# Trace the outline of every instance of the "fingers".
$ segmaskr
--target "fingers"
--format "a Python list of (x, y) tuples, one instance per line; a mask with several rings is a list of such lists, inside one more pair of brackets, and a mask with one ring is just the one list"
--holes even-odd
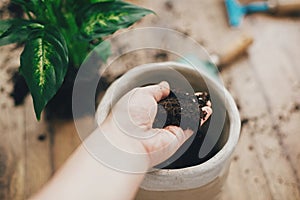
[(205, 106), (201, 109), (205, 112), (206, 112), (205, 118), (203, 119), (201, 119), (201, 126), (204, 124), (211, 115), (213, 111), (212, 112), (212, 108), (208, 106)]
[(166, 160), (174, 154), (185, 141), (193, 135), (193, 131), (191, 130), (187, 130), (183, 131), (180, 127), (174, 126), (169, 126), (163, 129), (158, 129), (157, 128), (155, 137), (151, 138), (151, 140), (145, 141), (143, 142), (146, 149), (150, 157), (151, 162), (151, 166), (154, 166)]
[(175, 126), (170, 126), (163, 128), (171, 133), (169, 134), (173, 134), (176, 137), (178, 145), (178, 147), (182, 145), (187, 139), (193, 135), (193, 131), (189, 129), (188, 129), (184, 131), (179, 127)]
[(156, 85), (149, 86), (142, 88), (143, 90), (148, 92), (154, 97), (157, 102), (164, 98), (168, 96), (170, 92), (170, 88), (169, 84), (165, 81), (162, 81), (162, 82)]

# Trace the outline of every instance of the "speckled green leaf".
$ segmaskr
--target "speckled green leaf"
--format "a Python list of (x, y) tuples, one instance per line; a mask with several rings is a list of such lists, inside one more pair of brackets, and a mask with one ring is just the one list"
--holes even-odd
[(144, 16), (153, 12), (150, 10), (136, 6), (135, 5), (120, 1), (115, 1), (111, 2), (100, 2), (92, 4), (82, 9), (77, 18), (77, 22), (80, 28), (82, 36), (87, 39), (90, 40), (102, 37), (111, 34), (120, 29), (129, 27), (131, 25), (142, 18)]
[(68, 54), (67, 49), (64, 38), (61, 35), (61, 34), (53, 28), (46, 28), (42, 30), (35, 31), (29, 38), (26, 43), (25, 48), (21, 56), (21, 63), (20, 72), (24, 77), (29, 88), (33, 98), (35, 111), (37, 119), (40, 119), (41, 112), (48, 102), (56, 93), (62, 84), (67, 71), (68, 63)]
[(36, 22), (24, 20), (22, 20), (16, 19), (18, 20), (14, 20), (0, 21), (0, 27), (2, 31), (0, 31), (0, 46), (18, 42), (20, 43), (25, 41), (27, 39), (31, 32), (35, 30), (44, 28), (44, 26)]

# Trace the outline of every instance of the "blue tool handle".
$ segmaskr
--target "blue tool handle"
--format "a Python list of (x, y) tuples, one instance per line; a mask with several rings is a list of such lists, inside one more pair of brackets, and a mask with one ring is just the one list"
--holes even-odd
[(251, 3), (247, 5), (244, 5), (243, 8), (245, 13), (250, 13), (261, 12), (265, 12), (270, 10), (270, 8), (267, 2), (259, 2), (255, 3)]

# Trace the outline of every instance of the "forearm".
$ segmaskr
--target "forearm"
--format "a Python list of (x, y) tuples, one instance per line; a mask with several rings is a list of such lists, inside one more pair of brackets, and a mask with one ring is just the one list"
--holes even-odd
[[(128, 199), (133, 199), (138, 188), (143, 179), (144, 175), (143, 173), (136, 174), (121, 172), (106, 166), (94, 158), (82, 144), (73, 154), (65, 164), (55, 175), (51, 181), (45, 186), (43, 190), (33, 197), (31, 200), (54, 200), (52, 199), (60, 200), (64, 200), (68, 199), (77, 200), (90, 199), (88, 200), (99, 199), (107, 199), (111, 200)], [(97, 129), (87, 140), (93, 140), (97, 139), (100, 133)], [(99, 151), (105, 151), (104, 147), (99, 146)], [(147, 165), (142, 159), (140, 164)]]

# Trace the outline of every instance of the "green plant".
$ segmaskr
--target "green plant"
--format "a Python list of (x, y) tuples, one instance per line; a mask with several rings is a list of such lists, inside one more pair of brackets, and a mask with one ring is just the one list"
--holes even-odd
[[(12, 19), (0, 21), (0, 45), (6, 45), (12, 43), (26, 43), (20, 59), (20, 72), (25, 79), (33, 98), (35, 112), (37, 119), (40, 119), (41, 112), (47, 104), (54, 96), (63, 83), (68, 67), (79, 67), (89, 53), (95, 46), (103, 41), (103, 37), (107, 36), (120, 29), (128, 27), (146, 15), (152, 13), (150, 10), (136, 6), (132, 4), (116, 0), (12, 0), (12, 3), (21, 6), (24, 12), (24, 18), (20, 19)], [(100, 53), (105, 61), (110, 51), (109, 44), (106, 49), (101, 49)]]

